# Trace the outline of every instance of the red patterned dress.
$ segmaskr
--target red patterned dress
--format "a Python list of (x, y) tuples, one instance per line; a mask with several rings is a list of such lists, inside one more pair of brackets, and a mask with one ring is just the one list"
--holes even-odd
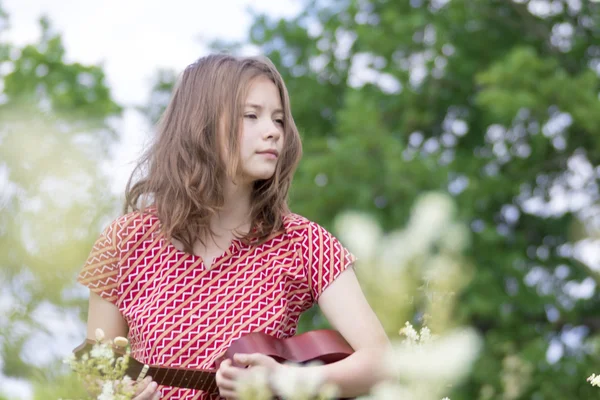
[[(132, 356), (140, 362), (168, 367), (213, 368), (215, 359), (224, 352), (232, 341), (248, 333), (261, 331), (279, 338), (286, 338), (295, 335), (300, 314), (315, 304), (323, 290), (343, 271), (354, 262), (354, 257), (332, 235), (319, 225), (295, 214), (284, 216), (284, 232), (257, 246), (234, 240), (226, 252), (215, 259), (210, 269), (206, 269), (199, 257), (177, 250), (161, 232), (159, 219), (155, 214), (132, 212), (117, 219), (107, 227), (99, 237), (78, 277), (78, 281), (100, 296), (118, 306), (128, 325)], [(163, 386), (158, 387), (165, 399), (211, 399), (210, 394), (201, 391)]]

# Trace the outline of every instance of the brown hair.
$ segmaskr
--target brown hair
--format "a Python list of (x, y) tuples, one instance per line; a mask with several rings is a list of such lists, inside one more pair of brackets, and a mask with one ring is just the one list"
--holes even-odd
[[(143, 155), (130, 177), (126, 187), (124, 213), (130, 210), (145, 212), (152, 203), (161, 222), (163, 232), (168, 238), (174, 237), (183, 243), (185, 251), (192, 253), (193, 243), (198, 240), (203, 243), (213, 233), (210, 227), (210, 218), (220, 210), (224, 200), (223, 185), (225, 178), (235, 176), (239, 163), (239, 135), (243, 113), (243, 106), (252, 80), (260, 75), (269, 78), (278, 88), (284, 113), (284, 146), (280, 155), (274, 175), (269, 179), (255, 182), (251, 198), (250, 232), (241, 239), (249, 242), (255, 240), (262, 242), (272, 234), (282, 229), (282, 216), (288, 213), (287, 196), (294, 172), (302, 153), (300, 138), (291, 114), (288, 92), (281, 76), (271, 61), (263, 57), (238, 57), (222, 54), (216, 54), (201, 58), (186, 68), (180, 77), (167, 107), (158, 124), (155, 140)], [(133, 184), (135, 174), (143, 175), (137, 182)], [(225, 154), (234, 155), (225, 159), (220, 149), (225, 149)]]

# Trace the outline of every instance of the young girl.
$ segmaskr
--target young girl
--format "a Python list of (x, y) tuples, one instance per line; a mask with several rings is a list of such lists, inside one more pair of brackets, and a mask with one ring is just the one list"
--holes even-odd
[[(341, 397), (352, 397), (367, 393), (372, 385), (383, 378), (381, 351), (389, 344), (384, 330), (366, 301), (352, 269), (354, 258), (333, 236), (319, 225), (289, 211), (286, 200), (294, 171), (301, 156), (301, 142), (291, 113), (287, 90), (279, 73), (271, 62), (264, 58), (239, 58), (228, 55), (212, 55), (200, 59), (185, 69), (159, 125), (156, 138), (127, 184), (125, 214), (110, 224), (99, 237), (77, 280), (90, 289), (87, 337), (93, 339), (97, 328), (103, 329), (107, 338), (128, 337), (134, 358), (144, 363), (170, 367), (211, 369), (232, 341), (252, 332), (260, 331), (278, 338), (294, 336), (301, 313), (317, 303), (334, 329), (338, 330), (355, 351), (350, 357), (332, 364), (309, 367), (285, 367), (266, 355), (235, 356), (236, 364), (247, 367), (262, 366), (272, 373), (281, 368), (300, 368), (299, 373), (318, 372), (324, 381), (339, 386)], [(138, 385), (135, 399), (210, 399), (208, 392), (157, 385), (148, 377)], [(224, 361), (216, 374), (220, 395), (227, 399), (236, 399), (236, 384), (247, 370)]]

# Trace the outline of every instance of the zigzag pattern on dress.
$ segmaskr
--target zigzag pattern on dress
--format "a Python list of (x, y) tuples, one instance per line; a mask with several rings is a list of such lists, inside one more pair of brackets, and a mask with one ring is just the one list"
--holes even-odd
[[(261, 331), (279, 338), (289, 337), (295, 335), (300, 314), (315, 304), (321, 294), (341, 272), (354, 262), (354, 258), (332, 235), (319, 225), (295, 214), (286, 215), (284, 222), (285, 232), (271, 238), (261, 245), (247, 245), (236, 239), (228, 250), (214, 260), (210, 269), (205, 268), (200, 257), (177, 250), (161, 233), (159, 219), (153, 214), (142, 214), (135, 212), (120, 217), (101, 233), (77, 279), (99, 295), (117, 305), (128, 324), (132, 356), (142, 362), (173, 367), (200, 368), (213, 368), (214, 362), (227, 348), (232, 341), (253, 331)], [(208, 393), (160, 385), (163, 398), (174, 399), (210, 399)]]

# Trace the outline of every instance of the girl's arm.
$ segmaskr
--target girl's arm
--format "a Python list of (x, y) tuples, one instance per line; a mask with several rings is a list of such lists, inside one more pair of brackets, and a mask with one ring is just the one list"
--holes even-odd
[(343, 360), (331, 364), (305, 368), (310, 368), (323, 377), (325, 382), (335, 384), (341, 390), (340, 397), (354, 397), (367, 394), (372, 386), (381, 381), (391, 377), (386, 371), (383, 361), (384, 353), (390, 349), (390, 342), (380, 322), (366, 300), (353, 269), (349, 268), (330, 284), (320, 296), (317, 303), (333, 328), (337, 330), (354, 349), (355, 353)]
[(87, 338), (90, 339), (95, 340), (95, 332), (97, 328), (101, 328), (104, 331), (106, 339), (113, 339), (118, 336), (127, 337), (128, 330), (127, 323), (116, 306), (110, 302), (104, 299), (94, 292), (90, 291), (88, 310), (87, 333)]

